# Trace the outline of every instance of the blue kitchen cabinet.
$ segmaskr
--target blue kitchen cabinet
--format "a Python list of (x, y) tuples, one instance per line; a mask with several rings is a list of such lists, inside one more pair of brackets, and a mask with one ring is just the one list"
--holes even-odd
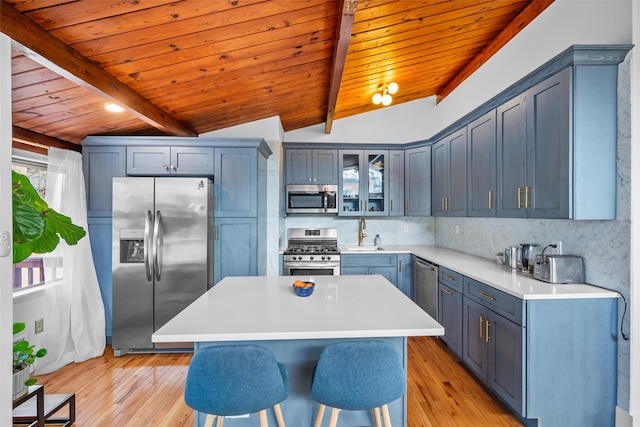
[(176, 176), (214, 176), (214, 148), (205, 146), (127, 146), (127, 174), (131, 176), (163, 176), (167, 175)]
[(463, 300), (463, 359), (470, 369), (513, 409), (519, 414), (523, 414), (523, 388), (524, 382), (523, 359), (523, 331), (522, 327), (510, 321), (488, 308), (465, 296)]
[(257, 261), (258, 257), (257, 250), (258, 246), (257, 231), (257, 218), (222, 218), (216, 217), (214, 221), (214, 284), (228, 276), (256, 276), (258, 273)]
[(112, 247), (111, 243), (112, 237), (112, 219), (105, 217), (88, 217), (88, 231), (93, 259), (101, 295), (104, 306), (105, 318), (105, 332), (108, 342), (112, 334)]
[(405, 150), (405, 163), (404, 184), (405, 188), (404, 213), (405, 216), (431, 216), (431, 194), (432, 190), (431, 181), (431, 157), (432, 153), (431, 146), (423, 146)]
[(387, 162), (389, 155), (389, 150), (338, 150), (339, 181), (338, 190), (338, 215), (345, 216), (389, 216), (389, 172)]
[(494, 217), (496, 213), (496, 191), (497, 187), (496, 178), (497, 171), (496, 134), (496, 112), (493, 110), (467, 125), (468, 147), (467, 159), (468, 163), (468, 216), (475, 217)]
[(462, 357), (462, 322), (463, 318), (462, 311), (462, 302), (463, 298), (461, 293), (439, 281), (438, 286), (438, 322), (445, 328), (445, 334), (440, 337), (447, 345), (450, 350), (459, 357)]
[(404, 150), (389, 150), (388, 165), (389, 187), (389, 216), (404, 216), (405, 194), (405, 163), (405, 157)]
[(373, 254), (347, 254), (341, 253), (341, 275), (359, 275), (376, 274), (383, 275), (389, 281), (398, 287), (398, 257), (396, 253)]
[(413, 289), (413, 279), (412, 281), (413, 273), (413, 266), (411, 254), (407, 253), (400, 253), (397, 255), (398, 261), (398, 281), (397, 286), (405, 295), (411, 299), (413, 299), (414, 294)]
[(434, 216), (467, 216), (467, 131), (465, 127), (447, 136), (432, 146), (432, 211)]
[(215, 217), (258, 217), (258, 172), (259, 167), (257, 150), (250, 148), (216, 148), (215, 155), (214, 198)]
[(87, 201), (87, 217), (112, 217), (112, 177), (121, 177), (126, 175), (126, 151), (125, 147), (117, 146), (87, 146), (83, 148), (83, 172), (85, 180), (85, 185)]
[(335, 149), (287, 149), (285, 152), (285, 184), (332, 185), (338, 185), (338, 151)]

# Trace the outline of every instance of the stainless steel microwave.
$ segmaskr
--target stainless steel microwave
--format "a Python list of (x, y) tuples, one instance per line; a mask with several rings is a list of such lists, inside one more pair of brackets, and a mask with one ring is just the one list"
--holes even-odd
[(338, 213), (337, 202), (337, 185), (286, 185), (286, 213)]

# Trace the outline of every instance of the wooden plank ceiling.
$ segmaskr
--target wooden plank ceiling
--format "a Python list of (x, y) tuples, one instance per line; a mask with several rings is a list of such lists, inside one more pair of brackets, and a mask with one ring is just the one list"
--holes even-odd
[[(15, 40), (12, 62), (13, 86), (13, 123), (15, 132), (24, 136), (35, 133), (78, 145), (86, 135), (195, 135), (277, 115), (286, 131), (323, 123), (328, 133), (333, 120), (385, 107), (373, 105), (370, 100), (380, 84), (395, 81), (400, 87), (392, 102), (396, 104), (436, 95), (441, 100), (549, 5), (553, 0), (229, 0), (1, 0), (0, 30)], [(107, 100), (117, 100), (127, 111), (115, 114), (104, 109)]]

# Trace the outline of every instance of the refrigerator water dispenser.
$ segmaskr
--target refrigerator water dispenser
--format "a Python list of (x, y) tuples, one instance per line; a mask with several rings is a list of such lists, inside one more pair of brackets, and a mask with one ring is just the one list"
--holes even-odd
[(120, 263), (144, 263), (144, 229), (120, 229)]

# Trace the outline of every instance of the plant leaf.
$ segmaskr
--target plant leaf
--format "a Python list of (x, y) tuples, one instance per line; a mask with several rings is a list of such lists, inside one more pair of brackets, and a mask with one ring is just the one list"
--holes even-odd
[(46, 227), (51, 227), (70, 245), (75, 245), (82, 238), (86, 235), (86, 231), (83, 228), (73, 224), (70, 218), (51, 209), (46, 212)]
[(21, 322), (17, 322), (13, 323), (13, 333), (14, 335), (22, 331), (26, 328), (26, 324)]

